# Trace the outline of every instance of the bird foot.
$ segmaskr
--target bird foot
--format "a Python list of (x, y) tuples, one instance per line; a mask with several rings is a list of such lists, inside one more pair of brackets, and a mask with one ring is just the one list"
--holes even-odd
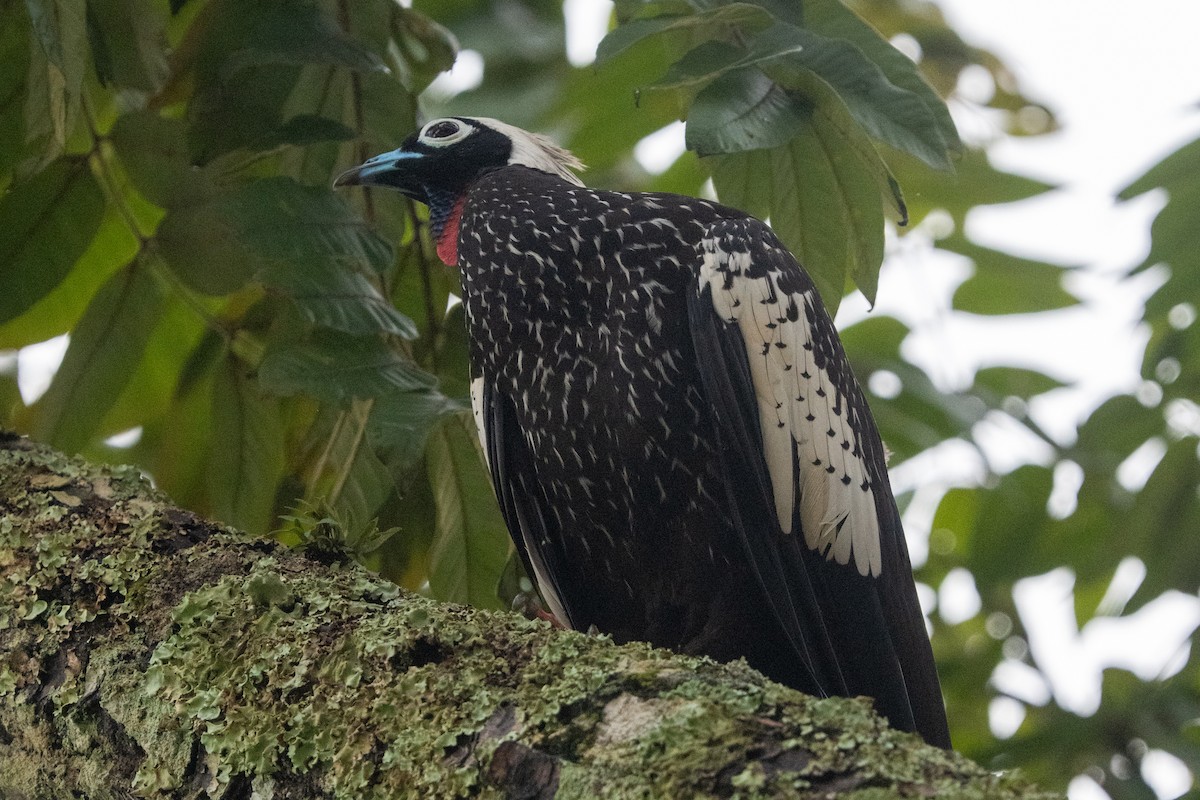
[(531, 620), (538, 619), (548, 622), (553, 628), (565, 630), (569, 628), (551, 612), (545, 609), (536, 593), (532, 592), (519, 592), (512, 601), (512, 610)]

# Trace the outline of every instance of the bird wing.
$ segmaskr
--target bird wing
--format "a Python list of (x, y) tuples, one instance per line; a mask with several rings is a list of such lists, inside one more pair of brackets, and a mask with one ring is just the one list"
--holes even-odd
[(470, 386), (473, 415), (500, 508), (526, 572), (534, 581), (549, 609), (564, 626), (572, 627), (571, 616), (558, 585), (558, 576), (566, 574), (562, 556), (556, 544), (561, 537), (551, 535), (550, 520), (543, 491), (534, 478), (536, 474), (529, 448), (517, 424), (512, 401), (494, 388), (482, 377), (474, 377)]
[(713, 222), (701, 242), (700, 263), (688, 300), (689, 322), (702, 382), (715, 413), (727, 494), (744, 551), (774, 613), (822, 692), (869, 695), (896, 727), (918, 730), (931, 742), (949, 746), (940, 688), (912, 577), (900, 519), (888, 481), (883, 445), (831, 321), (810, 278), (765, 224), (749, 217)]

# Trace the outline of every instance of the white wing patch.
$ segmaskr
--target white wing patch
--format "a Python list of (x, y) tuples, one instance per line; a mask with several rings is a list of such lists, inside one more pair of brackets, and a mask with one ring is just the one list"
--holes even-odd
[(709, 286), (714, 309), (721, 320), (737, 323), (746, 348), (760, 418), (762, 439), (780, 527), (791, 534), (797, 506), (807, 546), (842, 565), (853, 560), (859, 574), (879, 576), (882, 565), (880, 531), (872, 486), (855, 431), (849, 422), (850, 408), (828, 373), (815, 363), (813, 290), (791, 294), (779, 290), (779, 272), (766, 264), (754, 265), (750, 252), (727, 252), (720, 241), (711, 238), (704, 240), (699, 289)]
[(483, 399), (484, 391), (484, 379), (482, 376), (471, 380), (469, 390), (473, 416), (482, 450), (484, 460), (490, 471), (489, 453), (486, 429), (484, 419)]

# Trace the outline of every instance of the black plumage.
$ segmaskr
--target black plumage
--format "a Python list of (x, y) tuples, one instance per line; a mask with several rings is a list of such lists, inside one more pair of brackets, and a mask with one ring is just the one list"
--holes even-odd
[(572, 173), (578, 162), (545, 139), (491, 119), (453, 118), (432, 121), (399, 148), (348, 172), (338, 184), (387, 184), (429, 205), (440, 256), (460, 268), (470, 344), (472, 401), (499, 503), (523, 560), (552, 611), (566, 624), (725, 660), (742, 657), (768, 676), (812, 694), (868, 695), (896, 727), (918, 731), (931, 743), (950, 746), (940, 690), (878, 432), (830, 320), (809, 277), (764, 224), (732, 208), (680, 195), (600, 192), (583, 187)]

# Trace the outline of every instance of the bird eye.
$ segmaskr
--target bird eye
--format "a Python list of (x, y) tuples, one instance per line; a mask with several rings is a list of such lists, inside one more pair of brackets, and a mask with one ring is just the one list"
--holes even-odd
[(426, 125), (418, 139), (428, 145), (438, 147), (448, 145), (461, 140), (474, 130), (472, 126), (455, 119), (443, 119), (433, 121)]
[(433, 139), (440, 139), (449, 137), (458, 132), (460, 128), (457, 123), (448, 121), (440, 121), (430, 126), (425, 133), (426, 138)]

